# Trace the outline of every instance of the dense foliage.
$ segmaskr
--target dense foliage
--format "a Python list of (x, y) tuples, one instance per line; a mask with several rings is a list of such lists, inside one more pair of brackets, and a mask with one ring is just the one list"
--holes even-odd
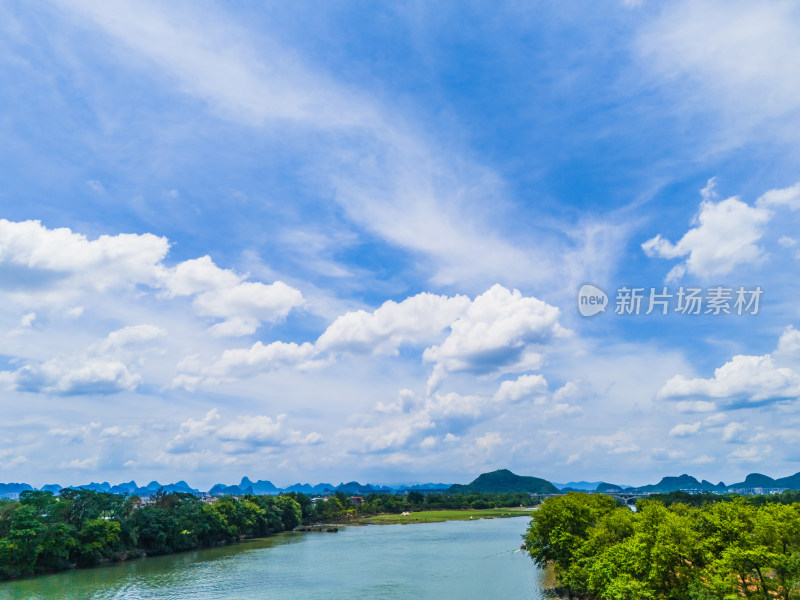
[(649, 495), (647, 499), (659, 501), (666, 506), (678, 503), (699, 507), (710, 503), (729, 502), (735, 499), (743, 499), (746, 503), (757, 506), (773, 503), (788, 504), (800, 502), (800, 490), (786, 490), (777, 494), (767, 494), (742, 496), (734, 493), (724, 494), (717, 494), (708, 492), (696, 494), (683, 491), (674, 491), (669, 493)]
[(675, 503), (668, 506), (654, 500), (640, 500), (637, 513), (618, 506), (609, 496), (575, 493), (547, 499), (534, 516), (525, 537), (526, 548), (539, 566), (552, 565), (559, 585), (570, 598), (593, 598), (606, 600), (655, 599), (696, 599), (700, 600), (746, 598), (800, 600), (800, 503), (755, 502), (742, 498), (730, 498), (697, 506)]
[(30, 491), (22, 492), (19, 501), (0, 501), (0, 579), (29, 575), (38, 572), (56, 571), (74, 566), (92, 566), (104, 561), (114, 561), (146, 554), (162, 554), (210, 546), (246, 537), (259, 536), (291, 529), (302, 523), (301, 505), (291, 496), (245, 496), (238, 499), (228, 496), (219, 497), (214, 503), (208, 503), (190, 494), (172, 493), (155, 495), (150, 503), (139, 507), (139, 498), (85, 490), (65, 489), (55, 498), (51, 492)]
[[(492, 508), (528, 506), (535, 502), (528, 493), (454, 495), (450, 494), (423, 494), (416, 491), (412, 491), (407, 494), (371, 494), (363, 497), (363, 504), (354, 504), (349, 497), (339, 492), (327, 499), (318, 501), (312, 506), (303, 506), (304, 522), (337, 522), (362, 516), (390, 513), (397, 514), (407, 511), (469, 509), (474, 510)], [(303, 500), (298, 498), (302, 505)]]

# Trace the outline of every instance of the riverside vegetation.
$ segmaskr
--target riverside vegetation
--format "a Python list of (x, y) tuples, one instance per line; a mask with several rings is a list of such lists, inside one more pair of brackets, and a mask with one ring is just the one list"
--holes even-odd
[(191, 494), (158, 492), (143, 506), (139, 498), (81, 489), (63, 489), (58, 496), (42, 491), (24, 491), (16, 501), (0, 500), (0, 580), (79, 567), (86, 567), (148, 555), (158, 555), (220, 545), (248, 537), (259, 537), (294, 529), (313, 523), (340, 523), (359, 522), (372, 515), (424, 510), (475, 510), (518, 506), (532, 502), (529, 494), (455, 495), (410, 493), (406, 495), (372, 494), (363, 498), (362, 504), (356, 506), (348, 496), (340, 492), (314, 503), (308, 496), (301, 494), (222, 496), (209, 503)]
[(701, 600), (742, 598), (800, 600), (800, 507), (795, 494), (741, 498), (715, 496), (693, 506), (680, 502), (680, 496), (667, 495), (658, 500), (639, 500), (636, 513), (617, 504), (612, 497), (596, 494), (570, 493), (545, 500), (533, 517), (525, 536), (525, 546), (537, 565), (553, 568), (559, 592), (565, 597), (608, 600), (693, 599)]
[(292, 529), (302, 523), (301, 505), (291, 496), (220, 497), (215, 503), (207, 503), (191, 494), (175, 493), (156, 493), (149, 505), (139, 506), (139, 498), (85, 490), (65, 489), (56, 497), (50, 492), (31, 491), (23, 492), (18, 501), (1, 501), (0, 506), (0, 579), (14, 578), (41, 572), (50, 572), (75, 567), (84, 567), (146, 555), (156, 555), (213, 546), (245, 537), (260, 536)]

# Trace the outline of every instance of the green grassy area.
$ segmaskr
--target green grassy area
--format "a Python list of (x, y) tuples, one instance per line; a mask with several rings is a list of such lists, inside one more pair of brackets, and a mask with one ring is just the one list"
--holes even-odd
[(533, 509), (513, 508), (494, 508), (478, 510), (471, 509), (459, 510), (425, 511), (413, 512), (406, 516), (399, 514), (384, 514), (362, 519), (361, 522), (372, 524), (398, 524), (451, 521), (458, 520), (469, 520), (491, 518), (503, 518), (525, 516), (529, 516), (533, 513)]

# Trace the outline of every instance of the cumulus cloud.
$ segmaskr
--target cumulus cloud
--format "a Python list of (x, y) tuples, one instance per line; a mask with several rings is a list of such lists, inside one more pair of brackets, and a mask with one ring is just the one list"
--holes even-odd
[(179, 433), (175, 436), (167, 443), (166, 448), (167, 452), (171, 453), (180, 454), (196, 450), (210, 434), (216, 431), (217, 427), (216, 423), (220, 418), (218, 410), (214, 408), (207, 412), (203, 418), (198, 420), (190, 418), (181, 423)]
[(129, 326), (112, 332), (103, 340), (89, 350), (95, 350), (100, 353), (107, 354), (121, 351), (147, 343), (166, 335), (166, 330), (156, 326), (148, 324)]
[(432, 341), (466, 311), (470, 304), (469, 297), (459, 295), (451, 297), (422, 293), (405, 299), (399, 303), (390, 300), (371, 313), (363, 310), (349, 312), (337, 318), (318, 339), (316, 345), (322, 351), (376, 353), (396, 354), (399, 347), (405, 344), (418, 344)]
[(477, 446), (487, 452), (488, 452), (506, 442), (498, 432), (487, 432), (487, 433), (476, 438), (475, 442)]
[(536, 374), (534, 375), (524, 375), (515, 380), (503, 381), (494, 396), (494, 400), (498, 402), (518, 402), (522, 399), (540, 397), (547, 392), (547, 382), (543, 376)]
[(140, 376), (129, 371), (127, 366), (118, 360), (108, 360), (93, 358), (78, 362), (65, 358), (58, 358), (38, 364), (28, 364), (13, 372), (0, 372), (0, 380), (10, 384), (12, 388), (20, 391), (62, 395), (83, 395), (90, 394), (107, 395), (135, 389), (141, 380)]
[[(525, 371), (539, 366), (545, 345), (553, 339), (567, 336), (570, 332), (558, 324), (559, 309), (533, 297), (525, 297), (518, 291), (495, 285), (473, 300), (461, 295), (450, 297), (424, 293), (410, 297), (400, 302), (388, 301), (372, 312), (361, 310), (348, 312), (336, 318), (314, 343), (257, 342), (249, 348), (227, 350), (217, 359), (209, 361), (196, 356), (186, 357), (178, 366), (178, 374), (173, 381), (173, 386), (191, 389), (199, 385), (211, 385), (232, 379), (256, 376), (260, 373), (287, 366), (304, 368), (318, 367), (332, 361), (343, 352), (395, 355), (402, 345), (418, 346), (446, 336), (442, 344), (427, 347), (422, 354), (424, 360), (435, 363), (430, 381), (432, 391), (448, 372), (465, 371), (480, 374)], [(193, 289), (192, 284), (185, 284), (184, 289)]]
[(800, 359), (800, 332), (792, 326), (788, 326), (783, 332), (779, 340), (776, 350), (772, 353), (776, 360), (786, 364), (797, 363)]
[(429, 382), (430, 389), (435, 389), (447, 373), (463, 371), (479, 374), (525, 371), (539, 366), (542, 358), (540, 348), (553, 339), (567, 336), (569, 332), (559, 324), (559, 309), (533, 297), (525, 297), (517, 290), (511, 291), (500, 285), (495, 285), (474, 300), (464, 315), (451, 325), (451, 332), (442, 344), (427, 348), (423, 354), (424, 360), (435, 363)]
[(274, 322), (285, 318), (291, 310), (303, 303), (302, 293), (280, 281), (269, 284), (244, 281), (247, 275), (239, 275), (230, 270), (219, 268), (208, 255), (200, 258), (182, 262), (164, 275), (164, 285), (168, 296), (194, 296), (193, 306), (198, 315), (223, 318), (223, 321), (212, 326), (209, 331), (216, 336), (239, 336), (251, 334), (264, 322)]
[[(172, 438), (165, 448), (169, 455), (193, 456), (208, 450), (217, 448), (224, 453), (236, 455), (258, 447), (313, 445), (321, 443), (324, 439), (320, 434), (313, 432), (305, 434), (297, 430), (287, 427), (287, 415), (281, 414), (274, 419), (264, 415), (240, 416), (225, 424), (220, 425), (221, 416), (216, 408), (208, 411), (202, 419), (190, 418), (181, 423), (179, 433)], [(163, 459), (169, 461), (167, 457)]]
[(709, 402), (733, 408), (762, 405), (786, 401), (792, 401), (800, 397), (800, 373), (787, 366), (780, 366), (778, 360), (787, 354), (796, 352), (798, 339), (797, 331), (789, 327), (781, 336), (775, 358), (770, 354), (759, 356), (738, 355), (714, 371), (714, 376), (708, 379), (700, 378), (688, 379), (680, 375), (670, 378), (656, 395), (658, 399), (669, 400)]
[(706, 279), (727, 275), (740, 265), (757, 264), (765, 258), (764, 250), (759, 246), (767, 225), (774, 216), (772, 208), (785, 207), (796, 209), (800, 207), (800, 183), (788, 188), (771, 190), (762, 195), (752, 207), (735, 196), (721, 201), (715, 201), (713, 178), (702, 192), (703, 199), (698, 213), (693, 220), (693, 226), (676, 244), (664, 239), (660, 234), (641, 245), (647, 256), (671, 259), (687, 257), (683, 261), (674, 266), (666, 277), (668, 281), (678, 280), (686, 273)]
[(701, 421), (696, 421), (698, 422), (690, 423), (678, 424), (670, 430), (669, 435), (672, 437), (688, 437), (696, 434), (700, 431), (701, 425)]
[(320, 443), (323, 439), (320, 434), (313, 432), (303, 435), (300, 431), (288, 429), (285, 424), (288, 415), (282, 414), (274, 420), (267, 416), (260, 415), (240, 417), (218, 430), (218, 438), (225, 442), (239, 442), (256, 446), (307, 445)]
[(364, 415), (357, 415), (352, 418), (356, 423), (355, 427), (342, 429), (338, 434), (350, 440), (359, 440), (360, 446), (357, 450), (371, 452), (397, 451), (419, 443), (425, 438), (433, 436), (436, 441), (440, 438), (452, 441), (460, 434), (479, 421), (490, 402), (487, 398), (475, 395), (463, 395), (452, 392), (447, 394), (434, 394), (421, 399), (409, 390), (401, 390), (395, 403), (378, 403), (371, 413)]
[[(280, 321), (293, 309), (303, 304), (302, 293), (279, 280), (270, 284), (245, 280), (249, 277), (219, 267), (207, 256), (182, 262), (171, 268), (164, 263), (169, 250), (169, 240), (149, 234), (133, 234), (103, 235), (93, 241), (67, 228), (48, 229), (38, 221), (12, 222), (0, 218), (0, 269), (5, 265), (25, 270), (24, 277), (15, 271), (0, 282), (0, 291), (15, 294), (25, 306), (50, 305), (68, 306), (87, 294), (123, 289), (155, 292), (162, 299), (193, 296), (192, 305), (197, 315), (222, 320), (210, 326), (210, 332), (216, 336), (239, 336), (253, 333), (262, 323)], [(69, 316), (79, 316), (83, 309), (70, 308)]]
[(699, 378), (687, 379), (679, 375), (669, 379), (658, 393), (658, 399), (673, 399), (691, 397), (709, 398), (732, 406), (757, 405), (780, 401), (797, 399), (800, 395), (800, 374), (788, 368), (776, 366), (771, 356), (750, 356), (736, 355), (728, 362), (715, 370), (713, 378), (707, 379)]
[(141, 363), (143, 347), (145, 351), (152, 349), (148, 343), (167, 334), (164, 330), (152, 325), (137, 325), (114, 331), (102, 340), (90, 346), (86, 351), (72, 355), (57, 356), (44, 362), (29, 362), (15, 371), (0, 371), (0, 381), (9, 384), (11, 388), (21, 391), (69, 396), (76, 395), (108, 395), (136, 389), (142, 378), (138, 373), (132, 372), (129, 363), (137, 357)]
[(192, 389), (199, 385), (213, 385), (239, 378), (252, 377), (265, 372), (287, 366), (293, 366), (309, 368), (319, 364), (312, 360), (316, 353), (314, 346), (307, 342), (302, 344), (288, 343), (278, 341), (265, 345), (260, 341), (245, 349), (231, 349), (224, 351), (220, 358), (208, 365), (195, 356), (188, 357), (180, 362), (177, 367), (178, 375), (173, 379), (172, 386)]
[(341, 436), (362, 441), (359, 451), (376, 452), (397, 452), (419, 444), (424, 448), (433, 448), (440, 442), (448, 443), (455, 442), (479, 423), (485, 423), (518, 409), (524, 403), (537, 406), (537, 419), (542, 420), (576, 414), (581, 409), (565, 401), (577, 399), (579, 387), (569, 383), (553, 393), (549, 392), (546, 380), (540, 375), (524, 375), (515, 380), (502, 382), (493, 395), (446, 393), (435, 392), (422, 397), (407, 389), (400, 390), (395, 401), (388, 403), (378, 402), (370, 414), (354, 415), (351, 419), (356, 426), (339, 431)]
[(729, 443), (743, 442), (744, 434), (747, 428), (743, 424), (736, 422), (731, 422), (724, 426), (722, 440)]
[[(67, 228), (48, 229), (38, 221), (11, 222), (0, 218), (0, 264), (13, 265), (29, 269), (43, 281), (47, 281), (61, 292), (73, 292), (79, 289), (103, 291), (116, 286), (140, 283), (148, 285), (156, 284), (162, 260), (166, 257), (169, 247), (168, 239), (150, 234), (134, 234), (102, 235), (93, 241)], [(24, 287), (34, 280), (32, 275), (18, 281), (5, 281), (5, 285)]]
[(771, 217), (771, 213), (765, 209), (750, 206), (735, 197), (718, 202), (712, 200), (713, 180), (703, 193), (704, 199), (693, 221), (694, 226), (676, 243), (672, 243), (658, 235), (642, 244), (642, 248), (649, 257), (657, 257), (671, 259), (689, 256), (672, 269), (667, 276), (667, 280), (678, 280), (686, 273), (706, 278), (726, 275), (739, 265), (756, 263), (764, 257), (763, 251), (757, 244), (763, 234), (764, 227)]

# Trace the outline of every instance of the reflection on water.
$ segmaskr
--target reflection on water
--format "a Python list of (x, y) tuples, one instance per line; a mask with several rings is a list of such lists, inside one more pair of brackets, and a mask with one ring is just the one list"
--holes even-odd
[(528, 519), (514, 518), (430, 524), (348, 527), (335, 534), (303, 534), (289, 533), (229, 546), (162, 557), (154, 557), (101, 568), (67, 572), (21, 581), (0, 583), (0, 600), (87, 600), (114, 599), (137, 600), (153, 599), (274, 600), (361, 598), (389, 599), (428, 598), (442, 600), (461, 598), (508, 598), (535, 600), (542, 598), (541, 573), (518, 547)]

